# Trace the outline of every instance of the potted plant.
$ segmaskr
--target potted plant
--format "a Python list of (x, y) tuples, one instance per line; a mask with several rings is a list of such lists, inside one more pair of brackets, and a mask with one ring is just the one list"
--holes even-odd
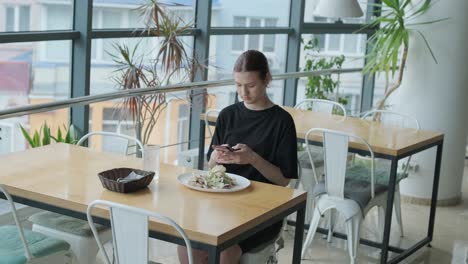
[(57, 128), (56, 136), (52, 136), (50, 128), (45, 121), (40, 129), (35, 131), (30, 135), (23, 126), (19, 125), (23, 135), (28, 142), (31, 147), (34, 148), (51, 144), (52, 140), (58, 143), (76, 144), (78, 141), (78, 135), (75, 130), (73, 125), (69, 125), (67, 128), (64, 124), (63, 128), (64, 130), (63, 134), (60, 127)]
[[(333, 100), (343, 105), (347, 105), (348, 101), (345, 97), (340, 97), (339, 92), (340, 78), (334, 79), (331, 74), (326, 74), (322, 75), (307, 76), (306, 91), (305, 98), (312, 98)], [(320, 56), (319, 40), (314, 37), (306, 42), (304, 46), (305, 57), (306, 61), (303, 70), (306, 71), (314, 71), (334, 69), (341, 69), (345, 59), (344, 55), (328, 57)]]
[[(440, 19), (415, 23), (411, 23), (413, 19), (427, 12), (433, 5), (435, 1), (428, 0), (424, 0), (417, 4), (413, 4), (411, 0), (382, 0), (381, 4), (373, 4), (381, 15), (363, 28), (371, 27), (376, 29), (375, 33), (367, 40), (372, 49), (366, 57), (367, 61), (362, 73), (368, 74), (381, 73), (385, 74), (385, 92), (383, 98), (376, 103), (375, 109), (384, 109), (387, 98), (400, 87), (404, 75), (406, 62), (408, 57), (409, 45), (411, 39), (411, 35), (415, 33), (422, 38), (435, 63), (437, 63), (436, 58), (430, 46), (423, 33), (419, 30), (414, 28), (414, 26), (431, 24), (446, 20), (447, 18)], [(398, 73), (396, 83), (390, 84), (389, 82), (390, 72), (394, 78), (394, 74)], [(378, 119), (378, 115), (374, 117)]]
[[(192, 51), (188, 51), (179, 36), (185, 34), (192, 25), (183, 21), (179, 16), (170, 13), (166, 5), (153, 0), (149, 0), (138, 9), (145, 24), (144, 34), (160, 38), (159, 48), (155, 51), (142, 49), (138, 43), (132, 48), (125, 44), (116, 43), (114, 47), (117, 53), (107, 52), (112, 56), (118, 67), (113, 78), (121, 90), (126, 90), (174, 84), (194, 80), (196, 72), (204, 67), (197, 61), (196, 56)], [(121, 107), (127, 109), (136, 128), (136, 136), (143, 144), (147, 144), (161, 114), (167, 106), (166, 93), (154, 93), (125, 99)], [(127, 119), (127, 115), (120, 118)]]

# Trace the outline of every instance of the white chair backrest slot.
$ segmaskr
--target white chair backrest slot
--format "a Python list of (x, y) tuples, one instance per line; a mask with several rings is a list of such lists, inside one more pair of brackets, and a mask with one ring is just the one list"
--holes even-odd
[(214, 115), (214, 114), (218, 115), (219, 114), (221, 110), (217, 109), (207, 109), (205, 113), (204, 122), (205, 120), (205, 127), (207, 128), (210, 138), (214, 137), (213, 136), (213, 132), (208, 120), (208, 118), (210, 115)]

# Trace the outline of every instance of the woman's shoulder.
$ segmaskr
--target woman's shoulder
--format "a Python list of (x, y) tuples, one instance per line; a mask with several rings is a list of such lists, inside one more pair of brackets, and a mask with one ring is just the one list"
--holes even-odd
[(275, 105), (275, 115), (280, 119), (285, 121), (286, 122), (294, 124), (294, 121), (290, 113), (288, 112), (282, 107), (278, 105)]

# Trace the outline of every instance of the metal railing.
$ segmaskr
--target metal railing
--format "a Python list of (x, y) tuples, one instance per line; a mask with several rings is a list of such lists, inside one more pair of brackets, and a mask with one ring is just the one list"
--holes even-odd
[[(92, 95), (79, 97), (47, 103), (38, 104), (12, 108), (0, 111), (0, 120), (15, 117), (50, 111), (74, 106), (83, 105), (129, 97), (134, 97), (148, 94), (187, 91), (202, 89), (216, 88), (220, 86), (230, 85), (234, 83), (234, 79), (224, 79), (224, 80), (196, 82), (181, 84), (143, 88), (128, 90), (124, 90), (96, 95)], [(272, 75), (273, 80), (278, 80), (311, 76), (330, 74), (361, 72), (363, 68), (351, 68), (347, 69), (335, 69), (304, 72), (295, 72)]]

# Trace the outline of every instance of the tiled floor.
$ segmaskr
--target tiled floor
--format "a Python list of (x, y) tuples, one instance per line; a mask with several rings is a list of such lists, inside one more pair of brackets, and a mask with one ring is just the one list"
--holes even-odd
[[(465, 170), (463, 189), (463, 202), (457, 206), (451, 207), (441, 207), (437, 209), (434, 240), (431, 248), (424, 247), (402, 263), (447, 264), (466, 264), (468, 255), (468, 165)], [(427, 231), (428, 207), (406, 204), (402, 204), (402, 211), (405, 228), (405, 237), (401, 238), (396, 225), (392, 227), (391, 244), (400, 247), (405, 247), (420, 239)], [(302, 263), (349, 263), (346, 241), (334, 238), (330, 244), (318, 233), (313, 243)], [(151, 240), (150, 256), (152, 261), (167, 264), (178, 263), (176, 256), (176, 249), (173, 245), (155, 240)], [(367, 246), (359, 245), (358, 263), (378, 263), (379, 257), (379, 250)], [(279, 263), (291, 263), (293, 240), (293, 228), (289, 228), (285, 235), (286, 243), (285, 248), (279, 251)], [(368, 215), (362, 228), (362, 236), (371, 239), (376, 239), (376, 212), (375, 210)], [(6, 203), (0, 199), (0, 214), (6, 210)], [(338, 222), (337, 231), (344, 230), (343, 221)]]

